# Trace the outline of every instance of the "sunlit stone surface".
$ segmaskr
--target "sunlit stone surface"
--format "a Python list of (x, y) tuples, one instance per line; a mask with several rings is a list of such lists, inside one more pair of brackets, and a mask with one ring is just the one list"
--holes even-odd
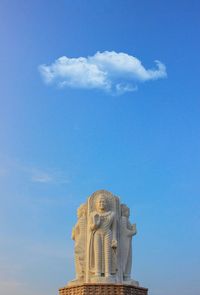
[(75, 242), (74, 249), (74, 253), (76, 274), (76, 278), (68, 283), (67, 286), (59, 290), (60, 295), (106, 294), (137, 295), (147, 295), (147, 289), (140, 287), (138, 282), (131, 278), (132, 258), (132, 238), (136, 233), (136, 224), (131, 224), (129, 219), (130, 211), (126, 204), (121, 204), (119, 198), (106, 190), (100, 190), (95, 192), (87, 199), (86, 203), (81, 205), (77, 211), (77, 222), (72, 231), (72, 238)]
[(129, 220), (129, 209), (125, 204), (121, 204), (119, 198), (107, 191), (103, 190), (99, 190), (91, 195), (87, 200), (87, 202), (79, 207), (77, 214), (78, 218), (77, 222), (72, 231), (72, 237), (75, 242), (75, 257), (76, 279), (70, 282), (69, 285), (73, 285), (83, 283), (122, 283), (138, 285), (138, 282), (131, 279), (132, 253), (132, 238), (136, 233), (136, 224), (131, 224)]

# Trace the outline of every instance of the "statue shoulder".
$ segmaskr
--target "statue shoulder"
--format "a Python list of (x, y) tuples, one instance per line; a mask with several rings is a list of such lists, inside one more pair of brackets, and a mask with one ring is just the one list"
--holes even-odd
[(110, 216), (113, 220), (116, 216), (116, 213), (114, 211), (110, 211)]

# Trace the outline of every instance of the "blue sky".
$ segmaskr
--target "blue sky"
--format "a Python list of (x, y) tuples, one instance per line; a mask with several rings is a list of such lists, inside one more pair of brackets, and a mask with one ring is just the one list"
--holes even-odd
[[(119, 196), (131, 209), (131, 220), (137, 223), (138, 233), (134, 240), (134, 254), (133, 275), (143, 286), (148, 287), (150, 295), (183, 294), (197, 295), (200, 291), (199, 275), (200, 271), (200, 199), (200, 184), (199, 180), (200, 166), (200, 92), (199, 88), (200, 66), (200, 26), (199, 13), (200, 5), (198, 1), (103, 1), (6, 1), (2, 0), (0, 7), (0, 150), (0, 294), (30, 295), (57, 294), (57, 290), (74, 277), (73, 252), (73, 242), (70, 238), (72, 227), (76, 221), (76, 208), (95, 190), (104, 188)], [(90, 89), (67, 87), (59, 88), (55, 83), (45, 84), (38, 68), (42, 64), (50, 65), (63, 56), (70, 58), (88, 57), (104, 51), (128, 54), (139, 59), (146, 70), (156, 67), (154, 61), (158, 60), (166, 66), (167, 77), (160, 79), (138, 83), (138, 90), (115, 95), (98, 88)]]

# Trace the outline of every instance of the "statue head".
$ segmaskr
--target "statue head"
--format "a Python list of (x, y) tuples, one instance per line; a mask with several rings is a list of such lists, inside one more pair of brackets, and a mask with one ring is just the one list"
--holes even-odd
[(77, 210), (77, 214), (78, 218), (79, 218), (86, 215), (86, 206), (87, 205), (84, 204), (80, 205), (80, 206)]
[(121, 212), (122, 216), (124, 216), (128, 218), (129, 218), (130, 214), (130, 210), (125, 204), (121, 204)]
[(96, 200), (96, 207), (97, 211), (102, 212), (108, 211), (108, 202), (106, 196), (102, 193), (100, 193)]

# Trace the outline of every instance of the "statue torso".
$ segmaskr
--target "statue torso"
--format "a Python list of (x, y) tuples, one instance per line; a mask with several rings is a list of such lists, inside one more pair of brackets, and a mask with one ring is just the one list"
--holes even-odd
[(111, 226), (113, 222), (114, 216), (114, 212), (110, 211), (103, 213), (95, 211), (95, 212), (92, 213), (92, 218), (96, 215), (98, 215), (100, 220), (100, 223), (96, 231), (100, 232), (105, 233), (109, 231), (110, 231)]

